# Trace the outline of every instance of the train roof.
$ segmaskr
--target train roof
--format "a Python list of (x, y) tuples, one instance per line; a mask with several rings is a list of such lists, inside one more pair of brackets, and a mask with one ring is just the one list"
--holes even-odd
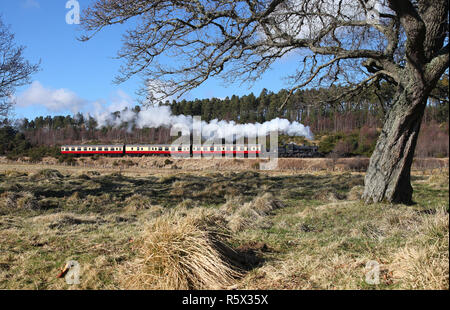
[[(148, 146), (157, 147), (155, 146), (162, 147), (170, 147), (174, 145), (164, 144), (126, 144), (127, 147), (131, 147), (144, 146)], [(186, 144), (189, 145), (191, 144)]]
[(108, 144), (110, 145), (63, 145), (60, 147), (123, 147), (124, 145), (122, 144), (118, 145), (112, 144)]

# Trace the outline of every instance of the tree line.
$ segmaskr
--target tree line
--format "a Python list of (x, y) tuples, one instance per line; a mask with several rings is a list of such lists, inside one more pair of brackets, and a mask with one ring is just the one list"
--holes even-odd
[[(336, 154), (340, 156), (371, 156), (383, 121), (384, 114), (381, 102), (391, 100), (392, 90), (385, 83), (378, 89), (368, 89), (356, 96), (343, 100), (338, 103), (327, 103), (326, 99), (344, 92), (344, 88), (334, 87), (327, 89), (322, 88), (296, 91), (290, 97), (285, 89), (275, 93), (265, 89), (257, 96), (251, 94), (239, 97), (235, 95), (222, 99), (217, 98), (173, 101), (159, 104), (169, 106), (174, 115), (200, 115), (205, 122), (215, 119), (231, 121), (238, 123), (249, 123), (269, 121), (277, 117), (299, 122), (311, 127), (320, 151), (325, 154)], [(133, 124), (123, 123), (117, 127), (111, 126), (99, 127), (95, 118), (79, 113), (75, 115), (37, 117), (31, 120), (26, 119), (18, 120), (14, 126), (5, 120), (2, 125), (0, 138), (1, 142), (0, 154), (15, 158), (26, 155), (37, 158), (47, 155), (55, 156), (58, 152), (56, 147), (63, 144), (144, 143), (170, 143), (174, 138), (170, 136), (170, 128), (136, 128)], [(416, 156), (425, 157), (448, 157), (448, 108), (448, 78), (444, 77), (434, 92), (436, 96), (430, 99), (426, 109), (416, 152)], [(282, 136), (279, 143), (294, 141), (298, 143), (313, 143), (301, 138)], [(143, 108), (136, 106), (131, 110), (137, 114)], [(116, 111), (111, 115), (119, 117), (122, 111)], [(285, 102), (283, 109), (278, 108)]]

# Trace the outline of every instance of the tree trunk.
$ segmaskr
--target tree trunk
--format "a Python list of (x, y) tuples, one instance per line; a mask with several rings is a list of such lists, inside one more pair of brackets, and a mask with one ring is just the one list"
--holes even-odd
[(367, 202), (379, 202), (385, 200), (389, 202), (411, 204), (413, 191), (410, 180), (410, 172), (413, 160), (415, 149), (426, 104), (427, 97), (426, 92), (421, 87), (417, 87), (411, 92), (406, 90), (400, 91), (396, 95), (396, 99), (391, 109), (387, 114), (383, 129), (377, 142), (376, 147), (372, 155), (365, 179), (365, 186), (364, 193), (362, 198)]

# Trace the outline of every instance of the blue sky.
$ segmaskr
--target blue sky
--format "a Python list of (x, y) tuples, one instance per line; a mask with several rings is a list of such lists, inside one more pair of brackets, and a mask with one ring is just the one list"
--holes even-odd
[[(101, 32), (89, 42), (81, 42), (75, 39), (81, 34), (79, 26), (66, 24), (66, 15), (69, 11), (66, 7), (67, 0), (0, 0), (0, 13), (5, 24), (10, 25), (10, 30), (16, 35), (16, 43), (27, 47), (25, 53), (27, 59), (34, 63), (41, 61), (41, 70), (32, 77), (33, 84), (17, 89), (16, 96), (18, 103), (14, 110), (14, 117), (19, 118), (33, 118), (37, 116), (73, 114), (76, 110), (84, 113), (102, 110), (112, 110), (128, 105), (135, 105), (136, 91), (142, 84), (140, 77), (135, 77), (125, 83), (117, 85), (112, 82), (120, 67), (121, 61), (114, 58), (121, 45), (121, 34), (129, 25), (114, 26)], [(223, 80), (211, 80), (188, 94), (185, 99), (221, 97), (243, 95), (253, 92), (257, 96), (264, 87), (275, 92), (286, 86), (283, 79), (287, 71), (292, 74), (295, 56), (279, 62), (256, 83), (252, 85), (242, 85), (238, 83), (225, 87)], [(95, 0), (78, 0), (82, 10)]]

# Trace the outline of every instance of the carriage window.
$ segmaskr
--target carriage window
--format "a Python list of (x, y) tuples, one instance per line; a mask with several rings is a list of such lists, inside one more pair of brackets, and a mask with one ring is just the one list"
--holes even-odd
[(179, 146), (178, 151), (182, 151), (182, 148), (180, 147)]
[(86, 147), (82, 150), (87, 151), (87, 148)]
[(159, 151), (162, 151), (164, 149), (161, 147), (159, 147)]

